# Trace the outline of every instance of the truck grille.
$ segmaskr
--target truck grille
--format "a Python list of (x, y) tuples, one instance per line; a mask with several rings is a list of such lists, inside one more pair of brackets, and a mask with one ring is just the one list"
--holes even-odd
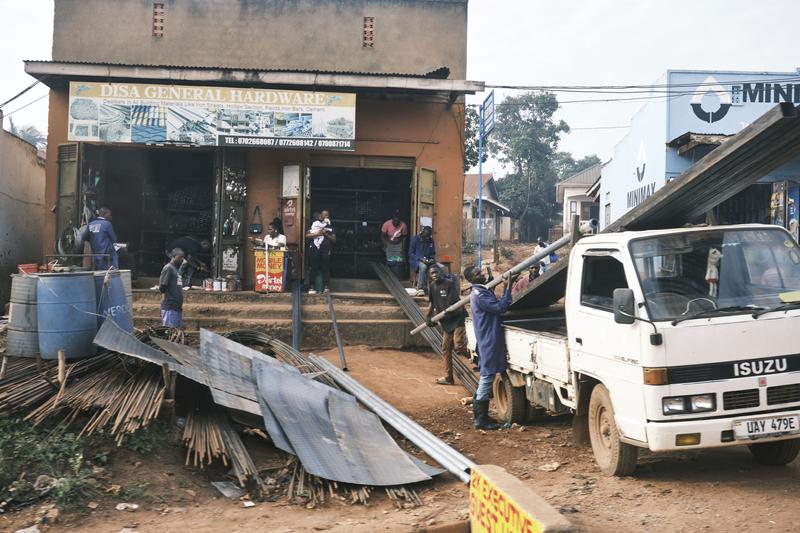
[(759, 389), (748, 389), (744, 390), (723, 392), (723, 406), (724, 410), (729, 410), (747, 408), (758, 407), (760, 402), (759, 399)]
[(790, 384), (786, 385), (770, 387), (767, 390), (767, 404), (771, 405), (787, 403), (800, 402), (800, 384)]

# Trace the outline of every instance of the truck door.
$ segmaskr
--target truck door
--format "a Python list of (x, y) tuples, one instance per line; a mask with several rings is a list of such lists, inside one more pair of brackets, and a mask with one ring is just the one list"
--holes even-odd
[(626, 437), (646, 442), (644, 427), (645, 418), (642, 391), (642, 371), (639, 362), (641, 331), (639, 322), (632, 326), (615, 323), (613, 317), (613, 291), (617, 288), (628, 288), (628, 283), (621, 251), (614, 249), (589, 249), (582, 254), (578, 274), (581, 278), (579, 287), (571, 286), (571, 309), (568, 326), (570, 351), (573, 355), (573, 367), (594, 375), (604, 383), (610, 392), (617, 420), (617, 425)]

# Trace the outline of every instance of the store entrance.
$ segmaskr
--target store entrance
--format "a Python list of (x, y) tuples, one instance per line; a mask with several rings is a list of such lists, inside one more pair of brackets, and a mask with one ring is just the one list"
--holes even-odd
[[(215, 155), (213, 151), (194, 149), (190, 151), (164, 148), (122, 148), (88, 147), (84, 172), (96, 192), (97, 206), (107, 205), (113, 212), (113, 224), (118, 241), (128, 243), (128, 254), (121, 254), (121, 268), (132, 268), (138, 277), (157, 277), (167, 259), (165, 255), (172, 241), (180, 237), (189, 236), (198, 241), (207, 240), (212, 243), (213, 202)], [(199, 254), (201, 260), (209, 266), (213, 265), (213, 248)]]
[(385, 262), (385, 257), (380, 234), (382, 223), (391, 218), (394, 211), (399, 209), (402, 219), (411, 228), (411, 192), (412, 170), (315, 167), (311, 169), (310, 190), (310, 209), (306, 217), (306, 228), (310, 227), (312, 213), (326, 209), (330, 211), (332, 224), (338, 239), (333, 249), (331, 259), (331, 276), (335, 278), (366, 279), (377, 278), (368, 262)]

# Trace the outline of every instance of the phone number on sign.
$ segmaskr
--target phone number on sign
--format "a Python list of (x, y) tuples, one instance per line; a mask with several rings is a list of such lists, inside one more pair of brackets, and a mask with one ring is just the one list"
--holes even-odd
[(221, 136), (221, 145), (228, 146), (254, 146), (302, 148), (353, 149), (353, 141), (347, 140), (305, 139), (277, 138), (249, 137)]

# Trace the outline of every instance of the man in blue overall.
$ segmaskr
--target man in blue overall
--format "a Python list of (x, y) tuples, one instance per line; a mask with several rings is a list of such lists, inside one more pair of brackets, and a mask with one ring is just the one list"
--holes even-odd
[[(507, 310), (512, 300), (509, 288), (510, 281), (507, 277), (503, 283), (503, 296), (498, 300), (491, 289), (486, 288), (487, 276), (483, 274), (478, 266), (471, 266), (464, 270), (464, 276), (472, 285), (470, 300), (470, 307), (477, 347), (480, 376), (479, 383), (473, 401), (474, 426), (478, 429), (491, 430), (499, 429), (499, 425), (491, 420), (488, 413), (490, 396), (495, 375), (507, 371), (507, 350), (500, 319), (502, 314)], [(487, 274), (492, 275), (487, 266)]]
[(117, 239), (111, 222), (112, 218), (112, 214), (110, 209), (106, 207), (101, 207), (98, 211), (98, 217), (93, 220), (86, 226), (81, 234), (83, 242), (89, 241), (93, 253), (92, 262), (94, 270), (107, 270), (112, 266), (117, 269), (119, 268), (119, 261), (117, 252), (113, 245)]

